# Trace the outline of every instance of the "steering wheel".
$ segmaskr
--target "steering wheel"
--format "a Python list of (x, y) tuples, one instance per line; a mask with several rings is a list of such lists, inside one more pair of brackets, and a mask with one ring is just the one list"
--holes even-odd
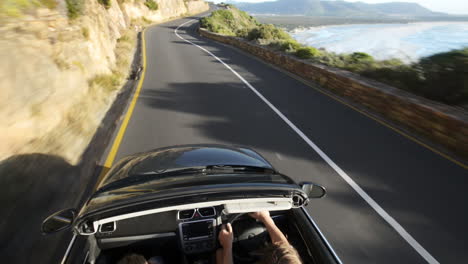
[(248, 213), (241, 213), (239, 214), (234, 214), (229, 216), (227, 220), (233, 227), (234, 236), (233, 247), (233, 257), (236, 263), (252, 263), (260, 259), (264, 255), (258, 250), (267, 244), (268, 238), (268, 234), (265, 227), (254, 219), (250, 217), (240, 222), (238, 220)]

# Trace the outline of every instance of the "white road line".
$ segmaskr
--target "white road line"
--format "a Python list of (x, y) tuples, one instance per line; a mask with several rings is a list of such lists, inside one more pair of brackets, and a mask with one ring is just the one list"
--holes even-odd
[(439, 262), (426, 250), (392, 217), (379, 205), (350, 177), (334, 162), (314, 143), (297, 127), (260, 93), (238, 73), (227, 64), (215, 55), (206, 49), (180, 36), (177, 31), (186, 24), (197, 20), (189, 20), (179, 25), (174, 31), (175, 35), (182, 40), (199, 48), (213, 57), (227, 68), (243, 82), (265, 103), (309, 145), (313, 149), (358, 193), (395, 231), (404, 239), (430, 264), (438, 264)]

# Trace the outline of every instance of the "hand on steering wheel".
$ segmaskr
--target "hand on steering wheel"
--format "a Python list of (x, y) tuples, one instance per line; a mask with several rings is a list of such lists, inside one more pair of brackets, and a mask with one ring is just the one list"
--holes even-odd
[(249, 213), (249, 217), (250, 216), (255, 219), (261, 222), (262, 222), (266, 221), (264, 220), (270, 218), (270, 214), (269, 211), (261, 211), (259, 212), (255, 212)]
[[(264, 245), (267, 240), (267, 236), (261, 234), (266, 234), (266, 229), (262, 223), (257, 223), (254, 219), (259, 220), (257, 221), (262, 222), (263, 218), (261, 217), (265, 216), (264, 211), (259, 213), (250, 213), (251, 218), (244, 219), (242, 222), (236, 222), (247, 213), (241, 213), (237, 214), (229, 215), (225, 222), (230, 223), (232, 232), (234, 236), (233, 257), (237, 263), (252, 263), (259, 259), (259, 251), (252, 255), (251, 253), (263, 245)], [(266, 216), (270, 216), (268, 212), (266, 212)], [(220, 235), (222, 231), (221, 229)], [(220, 242), (221, 245), (221, 239)]]
[(234, 239), (233, 231), (231, 223), (226, 223), (228, 224), (223, 224), (219, 233), (218, 238), (219, 242), (224, 249), (232, 249), (233, 237)]

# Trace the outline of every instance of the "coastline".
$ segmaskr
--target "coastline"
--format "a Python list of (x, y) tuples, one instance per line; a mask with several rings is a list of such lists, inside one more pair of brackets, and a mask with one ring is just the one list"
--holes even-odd
[(355, 52), (365, 52), (380, 60), (397, 58), (407, 63), (416, 62), (421, 58), (448, 51), (468, 47), (468, 22), (458, 22), (452, 21), (444, 22), (440, 21), (432, 22), (422, 22), (419, 21), (410, 23), (366, 24), (328, 25), (309, 27), (299, 27), (287, 32), (299, 43), (317, 48), (325, 49), (332, 52), (343, 54)]
[(255, 14), (250, 14), (262, 23), (273, 24), (282, 28), (288, 31), (292, 30), (294, 28), (303, 27), (305, 28), (322, 26), (341, 25), (368, 24), (403, 24), (423, 22), (468, 22), (468, 16), (431, 17), (411, 18), (375, 18), (371, 17), (367, 18), (360, 18), (332, 17), (322, 16), (324, 17), (316, 16), (292, 15), (277, 15)]

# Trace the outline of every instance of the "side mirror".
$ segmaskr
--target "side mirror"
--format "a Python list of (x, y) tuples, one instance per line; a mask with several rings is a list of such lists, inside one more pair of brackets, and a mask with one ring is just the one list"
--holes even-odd
[(308, 198), (320, 198), (326, 195), (326, 189), (322, 186), (309, 182), (303, 182), (299, 184), (302, 188), (302, 189), (308, 196)]
[(76, 211), (75, 209), (67, 209), (56, 212), (48, 217), (43, 221), (41, 229), (43, 234), (49, 234), (57, 232), (68, 228), (72, 226), (74, 219), (75, 219)]

